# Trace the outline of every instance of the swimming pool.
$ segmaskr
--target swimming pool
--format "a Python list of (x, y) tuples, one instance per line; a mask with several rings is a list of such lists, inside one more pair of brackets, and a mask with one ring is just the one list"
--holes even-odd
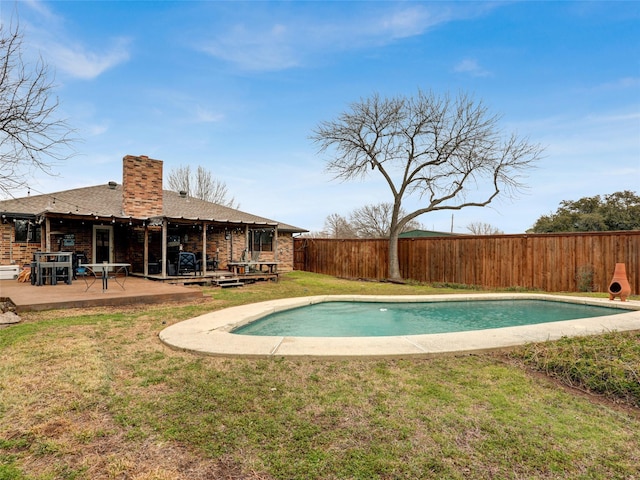
[[(159, 333), (159, 339), (170, 347), (199, 354), (230, 357), (234, 356), (264, 358), (280, 357), (297, 358), (321, 358), (388, 357), (392, 358), (421, 357), (455, 353), (484, 351), (505, 348), (532, 342), (555, 340), (565, 336), (594, 335), (609, 331), (640, 330), (640, 301), (629, 300), (625, 302), (611, 301), (605, 298), (592, 298), (537, 294), (503, 293), (498, 294), (413, 295), (403, 296), (325, 295), (280, 299), (233, 307), (207, 313), (169, 326)], [(448, 333), (409, 335), (354, 337), (301, 337), (281, 335), (261, 336), (239, 335), (230, 333), (236, 328), (273, 313), (298, 307), (332, 301), (409, 302), (434, 302), (490, 300), (522, 300), (526, 299), (556, 301), (623, 309), (624, 313), (606, 316), (559, 321), (540, 324)]]
[(232, 334), (267, 336), (327, 337), (352, 337), (413, 335), (457, 332), (527, 325), (619, 314), (625, 311), (608, 307), (542, 300), (520, 299), (516, 300), (500, 300), (408, 302), (355, 302), (339, 301), (323, 302), (273, 313), (232, 330)]

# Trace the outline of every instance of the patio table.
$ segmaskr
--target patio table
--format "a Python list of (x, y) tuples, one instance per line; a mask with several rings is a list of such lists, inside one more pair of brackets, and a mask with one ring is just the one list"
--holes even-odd
[[(50, 284), (57, 285), (57, 277), (62, 276), (67, 284), (71, 284), (73, 275), (72, 260), (72, 252), (34, 252), (36, 285), (40, 286), (46, 283), (46, 278), (49, 278)], [(61, 270), (62, 274), (58, 275), (58, 270)]]
[(266, 266), (269, 273), (277, 273), (277, 269), (280, 262), (272, 261), (264, 261), (266, 262), (259, 261), (261, 262), (257, 262), (259, 266), (260, 271), (262, 271), (262, 265)]
[(229, 262), (228, 261), (227, 266), (230, 272), (237, 274), (244, 273), (246, 268), (249, 266), (250, 262)]
[(246, 261), (242, 262), (228, 262), (227, 265), (229, 270), (234, 274), (243, 273), (250, 267), (256, 266), (260, 272), (263, 272), (263, 266), (267, 266), (266, 272), (273, 274), (277, 272), (277, 267), (280, 262), (272, 261)]
[[(79, 268), (85, 268), (87, 273), (93, 276), (91, 283), (87, 279), (87, 274), (83, 277), (87, 286), (85, 290), (86, 291), (96, 282), (98, 273), (101, 273), (102, 283), (102, 289), (104, 293), (108, 288), (109, 273), (114, 270), (112, 279), (125, 291), (124, 284), (128, 275), (128, 270), (131, 265), (130, 263), (114, 263), (102, 262), (104, 263), (83, 264), (79, 264)], [(118, 274), (124, 274), (122, 281), (118, 281)]]

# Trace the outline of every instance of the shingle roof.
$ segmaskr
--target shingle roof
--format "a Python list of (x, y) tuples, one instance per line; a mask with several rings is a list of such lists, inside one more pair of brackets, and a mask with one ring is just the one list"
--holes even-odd
[[(74, 189), (58, 192), (0, 201), (0, 213), (15, 214), (37, 215), (47, 213), (66, 215), (109, 217), (122, 218), (129, 218), (122, 210), (122, 185), (117, 185), (113, 189), (108, 184)], [(217, 204), (190, 197), (182, 197), (179, 193), (163, 189), (163, 216), (172, 219), (198, 220), (223, 223), (277, 225), (279, 230), (291, 232), (306, 232), (307, 230)]]

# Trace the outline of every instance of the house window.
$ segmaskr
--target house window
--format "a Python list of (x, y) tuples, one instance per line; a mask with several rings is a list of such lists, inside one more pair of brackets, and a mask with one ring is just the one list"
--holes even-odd
[(273, 230), (250, 230), (250, 237), (251, 251), (273, 251)]
[(34, 223), (28, 220), (15, 219), (15, 242), (40, 243), (41, 241), (41, 226)]

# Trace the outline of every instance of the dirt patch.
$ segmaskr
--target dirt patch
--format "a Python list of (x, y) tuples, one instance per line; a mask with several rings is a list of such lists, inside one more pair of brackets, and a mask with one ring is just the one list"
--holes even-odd
[[(36, 476), (46, 474), (58, 475), (62, 472), (83, 472), (81, 478), (90, 478), (94, 480), (207, 480), (215, 479), (234, 480), (271, 480), (273, 477), (255, 472), (245, 472), (231, 457), (214, 460), (207, 460), (179, 444), (154, 441), (149, 440), (135, 446), (119, 433), (106, 436), (102, 436), (77, 448), (58, 452), (57, 459), (52, 461), (52, 457), (48, 455), (29, 455), (22, 467), (25, 472)], [(64, 438), (59, 428), (64, 426), (57, 424), (49, 433), (53, 435), (46, 441), (50, 449), (52, 444), (63, 445)], [(34, 449), (47, 448), (40, 443)]]
[(131, 429), (121, 428), (103, 407), (98, 406), (94, 410), (51, 417), (46, 416), (11, 431), (1, 432), (5, 444), (3, 454), (23, 456), (20, 468), (25, 474), (38, 478), (49, 475), (53, 478), (85, 478), (93, 480), (202, 480), (218, 479), (239, 480), (272, 480), (270, 476), (256, 472), (243, 470), (239, 463), (230, 456), (224, 456), (218, 459), (208, 459), (203, 453), (192, 450), (177, 442), (165, 442), (153, 434), (140, 441), (131, 437)]

